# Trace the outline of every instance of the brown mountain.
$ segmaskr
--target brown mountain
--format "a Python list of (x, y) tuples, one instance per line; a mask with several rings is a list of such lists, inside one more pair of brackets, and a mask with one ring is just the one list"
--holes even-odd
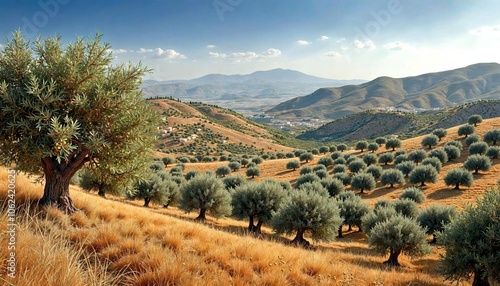
[(481, 63), (458, 69), (403, 78), (380, 77), (364, 84), (330, 88), (322, 88), (309, 95), (292, 99), (278, 105), (266, 112), (280, 118), (308, 117), (337, 119), (347, 115), (368, 110), (377, 109), (412, 111), (420, 111), (453, 106), (482, 99), (500, 99), (500, 64), (494, 63)]

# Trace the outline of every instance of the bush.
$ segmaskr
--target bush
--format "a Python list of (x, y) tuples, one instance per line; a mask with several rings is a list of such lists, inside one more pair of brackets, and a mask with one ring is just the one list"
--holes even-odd
[(500, 157), (500, 147), (498, 146), (490, 146), (486, 151), (485, 155), (491, 158), (492, 159), (496, 159)]
[(253, 157), (251, 161), (256, 164), (258, 165), (259, 164), (263, 163), (264, 159), (261, 157)]
[(398, 214), (409, 218), (416, 219), (416, 218), (419, 214), (419, 210), (418, 206), (416, 202), (410, 199), (398, 199), (393, 202), (393, 206)]
[(372, 175), (375, 179), (375, 180), (379, 179), (382, 174), (383, 170), (382, 167), (375, 165), (371, 165), (366, 169), (366, 173), (368, 173)]
[(447, 130), (443, 128), (437, 128), (439, 129), (435, 129), (432, 133), (432, 134), (437, 136), (439, 140), (439, 141), (443, 140), (441, 139), (447, 136)]
[(357, 173), (365, 170), (367, 166), (361, 159), (356, 159), (349, 163), (348, 168), (352, 173)]
[(228, 163), (228, 167), (234, 172), (239, 171), (241, 167), (241, 164), (239, 162), (233, 161)]
[(245, 177), (240, 174), (235, 174), (237, 175), (233, 175), (225, 177), (222, 180), (223, 184), (225, 185), (225, 189), (229, 191), (231, 191), (235, 189), (239, 186), (246, 184), (247, 182), (245, 178)]
[(457, 168), (451, 170), (445, 175), (444, 180), (446, 185), (449, 186), (455, 186), (455, 188), (453, 189), (459, 190), (460, 185), (464, 185), (468, 187), (471, 187), (474, 181), (473, 176), (471, 173), (463, 168)]
[(433, 134), (429, 135), (427, 135), (427, 136), (423, 138), (421, 143), (423, 147), (427, 147), (428, 149), (432, 149), (432, 147), (437, 146), (439, 142), (439, 137)]
[(500, 270), (499, 266), (500, 250), (500, 222), (499, 218), (500, 202), (500, 188), (497, 189), (486, 192), (482, 199), (477, 201), (477, 207), (469, 205), (449, 224), (445, 226), (444, 231), (438, 237), (446, 252), (441, 261), (441, 272), (447, 280), (460, 281), (474, 276), (473, 285), (494, 285), (487, 282), (500, 283)]
[(422, 210), (417, 218), (417, 222), (423, 227), (427, 229), (427, 234), (433, 235), (432, 243), (436, 243), (437, 241), (436, 233), (443, 231), (445, 226), (451, 222), (457, 215), (456, 208), (453, 206), (435, 205), (431, 205), (426, 208)]
[(391, 217), (387, 220), (375, 225), (368, 235), (367, 239), (370, 246), (376, 251), (381, 254), (387, 254), (389, 251), (389, 259), (383, 263), (392, 266), (399, 266), (398, 258), (401, 253), (407, 254), (411, 257), (418, 257), (432, 252), (426, 241), (427, 236), (424, 229), (413, 219), (398, 215), (396, 215)]
[(389, 184), (391, 189), (392, 188), (394, 187), (394, 184), (398, 184), (403, 185), (405, 182), (404, 175), (400, 170), (394, 169), (387, 169), (382, 172), (381, 177), (380, 176), (382, 185), (386, 185)]
[(294, 244), (307, 247), (310, 243), (303, 238), (305, 233), (309, 232), (313, 240), (318, 241), (330, 241), (334, 239), (335, 235), (335, 231), (342, 222), (339, 209), (333, 199), (327, 198), (318, 193), (314, 192), (292, 191), (290, 199), (283, 203), (279, 210), (273, 217), (271, 221), (271, 225), (274, 231), (278, 234), (283, 234), (292, 235), (295, 231), (296, 235), (292, 242)]
[(248, 167), (247, 166), (249, 162), (249, 160), (245, 158), (242, 158), (240, 163), (242, 163), (240, 164), (244, 167)]
[(422, 165), (429, 165), (434, 167), (439, 174), (441, 172), (442, 166), (441, 162), (438, 158), (434, 157), (429, 157), (431, 158), (427, 158), (422, 161)]
[(162, 161), (166, 168), (169, 164), (174, 164), (176, 161), (176, 159), (170, 156), (166, 156), (162, 158)]
[(342, 164), (337, 164), (339, 165), (334, 165), (333, 170), (334, 173), (347, 172), (347, 166), (346, 166)]
[(483, 118), (479, 115), (476, 114), (471, 116), (468, 119), (468, 124), (476, 126), (483, 121)]
[(286, 157), (285, 154), (286, 153), (281, 152), (277, 152), (276, 154), (276, 158), (279, 159), (284, 159)]
[(482, 154), (486, 153), (486, 151), (488, 148), (488, 144), (484, 142), (476, 142), (469, 145), (469, 152), (471, 155), (476, 154), (482, 155)]
[(260, 176), (261, 172), (259, 168), (257, 167), (251, 167), (247, 168), (246, 172), (246, 176), (251, 177), (253, 180), (255, 177), (256, 176)]
[(466, 124), (461, 126), (460, 126), (458, 130), (458, 136), (465, 136), (463, 137), (467, 138), (469, 134), (470, 135), (474, 133), (475, 132), (475, 128), (474, 125)]
[(446, 163), (448, 160), (448, 155), (444, 148), (439, 148), (432, 150), (428, 153), (428, 157), (431, 158), (435, 158), (439, 159), (442, 164)]
[[(277, 212), (282, 202), (287, 198), (287, 194), (278, 182), (269, 180), (257, 183), (251, 182), (242, 186), (238, 187), (232, 196), (233, 215), (240, 219), (249, 218), (249, 223), (248, 230), (252, 232), (260, 233), (262, 224), (270, 221), (274, 212)], [(256, 225), (254, 220), (258, 220)]]
[(320, 182), (325, 189), (327, 190), (331, 197), (335, 197), (336, 196), (340, 193), (345, 191), (345, 187), (343, 183), (339, 179), (331, 178), (324, 178), (320, 180)]
[(432, 166), (428, 165), (424, 165), (422, 166), (418, 166), (410, 172), (409, 176), (409, 180), (411, 184), (415, 184), (420, 183), (420, 186), (425, 186), (425, 183), (436, 183), (438, 179), (438, 173), (436, 169)]
[(376, 184), (374, 177), (371, 174), (367, 173), (358, 173), (353, 176), (353, 177), (351, 181), (351, 186), (352, 190), (360, 190), (360, 193), (364, 193), (364, 190), (372, 190), (375, 188)]
[(422, 190), (419, 188), (414, 187), (410, 187), (405, 189), (399, 198), (400, 200), (407, 199), (411, 200), (418, 204), (420, 204), (424, 202), (425, 200), (425, 196)]
[(392, 153), (388, 152), (381, 154), (378, 159), (378, 162), (385, 165), (389, 165), (387, 164), (393, 162), (394, 158), (394, 155)]
[(379, 144), (378, 144), (374, 142), (370, 143), (369, 143), (367, 147), (367, 149), (373, 153), (374, 152), (378, 150), (379, 148)]
[(368, 153), (363, 156), (363, 161), (367, 164), (365, 165), (369, 166), (373, 164), (377, 163), (377, 155), (373, 153)]
[(453, 145), (448, 145), (444, 147), (444, 151), (446, 152), (448, 160), (450, 161), (456, 159), (461, 156), (461, 152), (459, 148)]
[(227, 166), (220, 166), (216, 168), (215, 174), (219, 177), (224, 177), (229, 174), (231, 173), (231, 169)]
[(481, 140), (480, 136), (476, 134), (472, 134), (469, 136), (464, 140), (465, 144), (469, 146), (473, 144), (473, 143), (480, 142)]
[(379, 145), (383, 145), (387, 142), (386, 138), (382, 137), (377, 137), (375, 140), (375, 142)]
[(492, 129), (494, 130), (490, 130), (485, 133), (483, 138), (484, 142), (485, 142), (492, 145), (496, 145), (500, 140), (500, 129)]
[(292, 160), (288, 162), (287, 161), (286, 168), (287, 169), (292, 169), (294, 171), (298, 168), (300, 168), (300, 162), (297, 160)]
[(295, 157), (293, 153), (291, 152), (287, 152), (285, 155), (286, 158), (294, 158)]
[(350, 184), (352, 179), (350, 175), (344, 172), (338, 172), (340, 173), (335, 173), (332, 178), (339, 179), (345, 186)]
[(320, 179), (316, 174), (312, 173), (309, 173), (302, 175), (297, 178), (296, 185), (295, 187), (298, 188), (303, 184), (317, 181), (320, 181)]
[(402, 141), (396, 138), (391, 138), (389, 139), (388, 139), (385, 145), (385, 148), (388, 149), (392, 149), (392, 151), (395, 151), (396, 148), (400, 148), (402, 143), (400, 142)]
[(408, 160), (410, 160), (414, 162), (418, 165), (418, 163), (422, 162), (427, 156), (427, 153), (422, 149), (416, 149), (418, 150), (411, 151), (408, 155)]
[(179, 202), (179, 208), (187, 212), (191, 212), (194, 209), (199, 209), (200, 212), (196, 220), (206, 221), (206, 212), (210, 212), (214, 217), (219, 218), (227, 216), (231, 214), (231, 195), (226, 191), (223, 182), (211, 174), (202, 174), (194, 177), (181, 187), (181, 198)]
[(301, 168), (299, 172), (299, 175), (303, 175), (308, 174), (313, 172), (313, 171), (312, 167), (308, 166), (305, 166)]
[(338, 237), (341, 238), (343, 237), (342, 232), (342, 225), (348, 225), (350, 230), (352, 226), (357, 226), (359, 231), (362, 231), (362, 217), (366, 215), (370, 210), (370, 206), (360, 197), (355, 195), (353, 192), (348, 191), (343, 193), (337, 197), (337, 204), (340, 210), (340, 216), (343, 220), (343, 223), (339, 226), (338, 231)]
[(248, 168), (257, 167), (257, 164), (253, 162), (250, 162), (247, 164), (246, 165), (247, 170)]
[(326, 167), (333, 165), (333, 159), (330, 157), (326, 156), (321, 158), (318, 160), (318, 165), (322, 165)]
[(314, 155), (318, 155), (319, 154), (319, 150), (315, 148), (314, 148), (310, 150), (310, 154), (311, 153)]
[(491, 167), (491, 161), (488, 157), (481, 155), (476, 154), (474, 155), (470, 155), (464, 163), (464, 168), (470, 171), (474, 171), (474, 174), (478, 174), (479, 170), (487, 172)]
[(300, 155), (299, 160), (301, 161), (305, 161), (307, 163), (311, 160), (313, 160), (314, 156), (312, 153), (304, 153)]

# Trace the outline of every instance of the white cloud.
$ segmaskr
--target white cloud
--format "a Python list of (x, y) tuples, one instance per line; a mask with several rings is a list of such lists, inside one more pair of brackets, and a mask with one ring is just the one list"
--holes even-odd
[(268, 49), (269, 50), (263, 52), (262, 55), (262, 56), (267, 57), (279, 57), (281, 55), (281, 51), (277, 49), (272, 48)]
[(342, 43), (346, 41), (346, 38), (344, 37), (339, 39), (335, 42), (339, 43)]
[(112, 53), (116, 55), (116, 54), (120, 54), (127, 53), (128, 51), (124, 49), (108, 49), (107, 51), (110, 53)]
[(500, 25), (495, 25), (493, 26), (485, 26), (470, 30), (469, 33), (475, 35), (483, 35), (496, 33), (500, 32)]
[(335, 51), (330, 51), (325, 54), (325, 55), (329, 57), (341, 57), (341, 54)]
[(140, 53), (147, 53), (152, 52), (155, 50), (151, 49), (140, 48), (137, 52)]
[(227, 56), (227, 55), (223, 53), (213, 52), (209, 52), (209, 56), (212, 58), (226, 58)]
[(216, 47), (215, 45), (207, 45), (206, 48), (208, 49), (212, 49)]
[(232, 58), (237, 58), (246, 59), (253, 58), (257, 57), (257, 54), (254, 52), (234, 52), (236, 53), (231, 53), (230, 56)]
[(154, 57), (164, 59), (162, 58), (169, 59), (185, 59), (186, 57), (186, 56), (171, 49), (165, 50), (164, 50), (160, 48), (156, 48)]
[(410, 44), (404, 43), (400, 41), (393, 41), (395, 42), (390, 42), (383, 45), (383, 47), (384, 49), (398, 51), (403, 50), (407, 50), (411, 48), (412, 47)]
[(355, 40), (353, 43), (354, 47), (358, 48), (359, 49), (363, 49), (372, 50), (376, 48), (375, 43), (374, 45), (373, 41), (369, 40), (365, 42), (363, 42), (359, 40)]
[(331, 39), (327, 36), (324, 35), (322, 36), (317, 40), (325, 41)]
[(296, 43), (299, 45), (303, 46), (310, 45), (311, 43), (305, 40), (298, 40)]

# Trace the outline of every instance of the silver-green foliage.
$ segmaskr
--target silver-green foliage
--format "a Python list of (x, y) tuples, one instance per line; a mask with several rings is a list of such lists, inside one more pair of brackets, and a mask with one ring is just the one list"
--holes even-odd
[(456, 168), (451, 170), (445, 175), (444, 180), (445, 184), (448, 186), (452, 186), (456, 187), (454, 189), (458, 190), (461, 185), (464, 186), (471, 187), (473, 183), (474, 179), (472, 173), (469, 171), (463, 168)]
[(447, 224), (448, 224), (456, 217), (457, 213), (455, 206), (436, 205), (434, 204), (429, 206), (422, 210), (417, 218), (417, 222), (419, 222), (421, 226), (425, 227), (427, 229), (427, 233), (433, 235), (433, 242), (436, 243), (436, 233), (442, 231)]
[(405, 189), (399, 198), (402, 199), (408, 199), (413, 201), (419, 204), (423, 203), (425, 200), (425, 196), (423, 192), (420, 188), (412, 187), (410, 187)]
[(474, 171), (475, 175), (479, 173), (479, 170), (484, 171), (488, 171), (491, 167), (491, 161), (488, 157), (476, 154), (474, 155), (470, 155), (464, 163), (464, 168), (470, 171)]
[(191, 212), (195, 209), (199, 209), (200, 213), (197, 219), (201, 221), (207, 219), (205, 215), (208, 210), (214, 217), (219, 218), (227, 216), (231, 214), (231, 198), (230, 193), (226, 190), (222, 181), (217, 178), (214, 174), (206, 173), (206, 174), (195, 176), (181, 187), (181, 198), (179, 201), (179, 207), (187, 212)]
[(404, 175), (400, 170), (396, 169), (388, 169), (383, 171), (380, 177), (382, 185), (390, 185), (391, 189), (396, 184), (403, 185), (405, 182)]
[(352, 190), (360, 190), (361, 193), (364, 193), (364, 190), (373, 190), (376, 186), (375, 178), (370, 174), (361, 172), (362, 173), (358, 173), (353, 176), (351, 182), (351, 186)]
[[(370, 210), (370, 205), (361, 198), (350, 191), (347, 191), (337, 196), (337, 204), (340, 210), (340, 215), (344, 220), (343, 225), (357, 226), (361, 231), (362, 227), (362, 217), (366, 215)], [(341, 229), (339, 229), (339, 238), (342, 234)], [(350, 193), (352, 194), (348, 196), (342, 196), (343, 194), (347, 194)]]
[(410, 172), (409, 176), (409, 180), (411, 184), (415, 184), (420, 183), (421, 186), (425, 186), (425, 183), (436, 183), (438, 179), (438, 173), (436, 169), (432, 166), (430, 165), (421, 165), (423, 166), (418, 166)]

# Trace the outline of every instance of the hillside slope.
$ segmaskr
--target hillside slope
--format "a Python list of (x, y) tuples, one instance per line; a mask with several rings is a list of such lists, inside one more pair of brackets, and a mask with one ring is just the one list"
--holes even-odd
[(467, 122), (468, 117), (475, 114), (479, 114), (484, 118), (491, 118), (500, 117), (500, 101), (478, 101), (471, 103), (441, 110), (417, 113), (413, 113), (394, 111), (371, 110), (350, 115), (332, 121), (315, 130), (306, 132), (298, 136), (299, 139), (329, 141), (351, 141), (365, 139), (373, 139), (380, 136), (397, 135), (403, 138), (407, 138), (431, 132), (433, 130), (439, 128), (449, 128)]
[(482, 99), (500, 99), (500, 64), (494, 63), (481, 63), (453, 70), (402, 78), (380, 77), (369, 82), (358, 85), (352, 85), (334, 88), (322, 88), (309, 95), (292, 99), (282, 103), (267, 111), (267, 113), (281, 118), (308, 117), (337, 119), (350, 114), (367, 110), (376, 109), (425, 110), (448, 107)]

